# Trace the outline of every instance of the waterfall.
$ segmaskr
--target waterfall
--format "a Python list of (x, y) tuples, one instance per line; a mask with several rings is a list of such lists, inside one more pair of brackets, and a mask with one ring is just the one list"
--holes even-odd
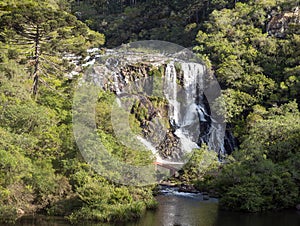
[(167, 64), (165, 74), (165, 82), (164, 86), (165, 88), (164, 90), (166, 99), (168, 100), (170, 109), (169, 110), (169, 114), (170, 122), (174, 123), (175, 125), (178, 124), (180, 112), (179, 113), (180, 104), (177, 100), (177, 75), (175, 67), (174, 62), (170, 62), (172, 63)]
[[(201, 147), (202, 144), (206, 144), (210, 150), (216, 151), (221, 157), (232, 152), (235, 146), (232, 134), (226, 130), (224, 123), (220, 123), (216, 115), (211, 112), (210, 105), (219, 94), (220, 87), (216, 86), (211, 90), (209, 79), (204, 65), (200, 63), (195, 63), (177, 58), (168, 57), (158, 54), (142, 55), (135, 52), (130, 52), (126, 50), (120, 53), (109, 49), (102, 59), (87, 58), (86, 66), (95, 64), (92, 71), (89, 75), (93, 81), (104, 89), (113, 92), (121, 98), (129, 94), (134, 94), (144, 103), (150, 102), (149, 107), (147, 104), (143, 107), (150, 108), (152, 121), (143, 124), (143, 135), (137, 139), (149, 150), (151, 150), (159, 162), (180, 162), (183, 156), (194, 149)], [(150, 100), (146, 99), (153, 94), (155, 80), (152, 76), (148, 76), (146, 69), (147, 65), (157, 67), (164, 65), (164, 73), (162, 83), (159, 80), (159, 85), (154, 96), (163, 94), (162, 96), (168, 103), (167, 113), (161, 116), (160, 113), (165, 113), (165, 109), (155, 112)], [(149, 127), (157, 122), (164, 126), (165, 120), (156, 120), (168, 117), (169, 123), (163, 133)], [(143, 58), (144, 71), (138, 66), (141, 61)], [(117, 99), (118, 106), (122, 107), (121, 100)], [(136, 71), (131, 72), (132, 67), (137, 67)], [(141, 99), (144, 94), (146, 98)], [(155, 128), (165, 128), (159, 126)]]
[(207, 144), (209, 149), (217, 152), (221, 156), (226, 153), (224, 142), (224, 133), (225, 135), (224, 127), (217, 123), (215, 119), (211, 115), (208, 102), (205, 98), (204, 90), (205, 88), (205, 68), (202, 64), (194, 63), (176, 62), (180, 67), (181, 74), (177, 74), (174, 61), (167, 64), (165, 72), (164, 92), (169, 104), (169, 117), (170, 123), (173, 129), (173, 134), (179, 138), (183, 152), (186, 153), (192, 151), (192, 149), (199, 148), (203, 143)]

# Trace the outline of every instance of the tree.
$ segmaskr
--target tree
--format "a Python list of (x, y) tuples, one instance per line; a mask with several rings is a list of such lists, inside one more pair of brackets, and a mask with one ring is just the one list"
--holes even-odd
[(202, 181), (206, 178), (215, 173), (218, 169), (220, 162), (218, 161), (218, 157), (216, 153), (213, 151), (207, 149), (209, 148), (205, 145), (201, 145), (203, 146), (199, 149), (194, 149), (191, 153), (187, 154), (186, 159), (187, 157), (187, 162), (184, 166), (183, 169), (183, 173), (182, 177), (187, 181), (191, 180), (191, 181), (195, 180)]
[[(265, 17), (267, 13), (263, 5), (254, 2), (248, 4), (237, 2), (234, 9), (225, 9), (213, 11), (210, 15), (209, 21), (204, 24), (204, 28), (198, 32), (197, 39), (199, 45), (194, 48), (199, 53), (200, 57), (206, 60), (208, 65), (213, 69), (218, 80), (224, 90), (222, 96), (219, 100), (219, 106), (215, 106), (217, 111), (221, 111), (226, 117), (227, 121), (233, 123), (234, 132), (239, 140), (245, 132), (245, 119), (251, 110), (252, 106), (256, 104), (266, 104), (267, 100), (269, 105), (277, 101), (273, 96), (278, 86), (277, 86), (275, 78), (282, 68), (279, 71), (279, 66), (274, 60), (281, 56), (277, 51), (278, 44), (275, 37), (269, 37), (264, 31)], [(273, 63), (265, 63), (270, 60)]]
[(241, 150), (233, 153), (234, 161), (226, 163), (215, 180), (215, 185), (222, 196), (219, 204), (224, 208), (238, 210), (254, 212), (273, 209), (279, 209), (293, 207), (299, 200), (299, 193), (300, 177), (299, 173), (300, 159), (300, 153), (299, 148), (300, 142), (300, 117), (297, 105), (295, 101), (278, 107), (270, 108), (268, 111), (260, 106), (255, 106), (255, 111), (248, 116), (251, 118), (251, 123), (248, 127), (249, 134), (246, 136), (241, 145)]
[(65, 72), (61, 65), (67, 61), (68, 54), (80, 55), (84, 52), (86, 48), (92, 45), (100, 45), (104, 44), (104, 35), (89, 30), (87, 26), (76, 19), (76, 17), (61, 10), (55, 10), (45, 4), (37, 3), (24, 3), (12, 8), (0, 17), (0, 23), (1, 31), (0, 38), (5, 44), (9, 46), (11, 57), (18, 58), (20, 63), (27, 63), (28, 68), (33, 79), (32, 93), (35, 97), (38, 91), (38, 87), (40, 82), (46, 83), (40, 76), (48, 76), (55, 73), (49, 71), (57, 68), (56, 73), (61, 74)]

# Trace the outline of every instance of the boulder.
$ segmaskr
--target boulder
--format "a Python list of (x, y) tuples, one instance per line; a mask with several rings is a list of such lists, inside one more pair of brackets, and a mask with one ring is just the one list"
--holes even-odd
[(25, 214), (25, 211), (23, 209), (19, 208), (18, 207), (17, 212), (18, 216), (21, 216)]
[(203, 195), (203, 200), (209, 200), (209, 196), (207, 195)]
[(200, 192), (196, 189), (195, 188), (193, 185), (185, 184), (184, 184), (180, 186), (178, 190), (180, 192), (194, 193), (198, 193)]

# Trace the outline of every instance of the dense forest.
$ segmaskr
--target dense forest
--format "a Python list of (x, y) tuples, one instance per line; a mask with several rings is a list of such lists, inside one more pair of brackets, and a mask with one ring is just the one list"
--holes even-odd
[[(295, 207), (300, 201), (300, 115), (299, 111), (300, 97), (300, 16), (298, 0), (157, 0), (9, 0), (0, 0), (0, 133), (0, 221), (12, 222), (24, 214), (39, 213), (65, 217), (72, 222), (84, 220), (111, 221), (130, 220), (141, 216), (146, 209), (153, 209), (157, 206), (154, 196), (155, 185), (139, 187), (121, 185), (113, 182), (98, 174), (83, 159), (74, 140), (72, 125), (72, 102), (75, 89), (84, 69), (72, 76), (67, 76), (75, 69), (74, 58), (81, 64), (87, 55), (87, 49), (96, 47), (103, 51), (132, 41), (157, 39), (172, 42), (193, 50), (206, 64), (210, 71), (214, 73), (222, 88), (217, 111), (224, 114), (237, 143), (235, 151), (221, 164), (205, 145), (192, 153), (190, 159), (181, 172), (180, 180), (190, 183), (200, 190), (213, 190), (219, 195), (221, 208), (240, 211), (255, 212)], [(99, 136), (112, 152), (124, 161), (130, 157), (132, 164), (150, 164), (153, 157), (132, 150), (119, 142), (112, 130), (109, 111), (114, 97), (112, 93), (104, 92), (99, 94), (97, 122)], [(132, 119), (137, 128), (139, 120)], [(209, 162), (203, 165), (204, 160)]]

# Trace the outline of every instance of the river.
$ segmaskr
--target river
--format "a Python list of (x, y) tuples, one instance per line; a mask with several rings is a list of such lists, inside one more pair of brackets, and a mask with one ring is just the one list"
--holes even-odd
[[(163, 190), (163, 193), (157, 197), (159, 204), (157, 211), (147, 211), (143, 217), (136, 222), (112, 224), (90, 223), (82, 223), (77, 226), (300, 226), (300, 212), (295, 210), (289, 210), (278, 212), (251, 214), (232, 212), (220, 210), (218, 209), (218, 199), (211, 199), (204, 201), (203, 200), (202, 194), (182, 193), (172, 190)], [(69, 226), (71, 225), (62, 218), (38, 216), (36, 217), (27, 217), (20, 220), (15, 226)]]

